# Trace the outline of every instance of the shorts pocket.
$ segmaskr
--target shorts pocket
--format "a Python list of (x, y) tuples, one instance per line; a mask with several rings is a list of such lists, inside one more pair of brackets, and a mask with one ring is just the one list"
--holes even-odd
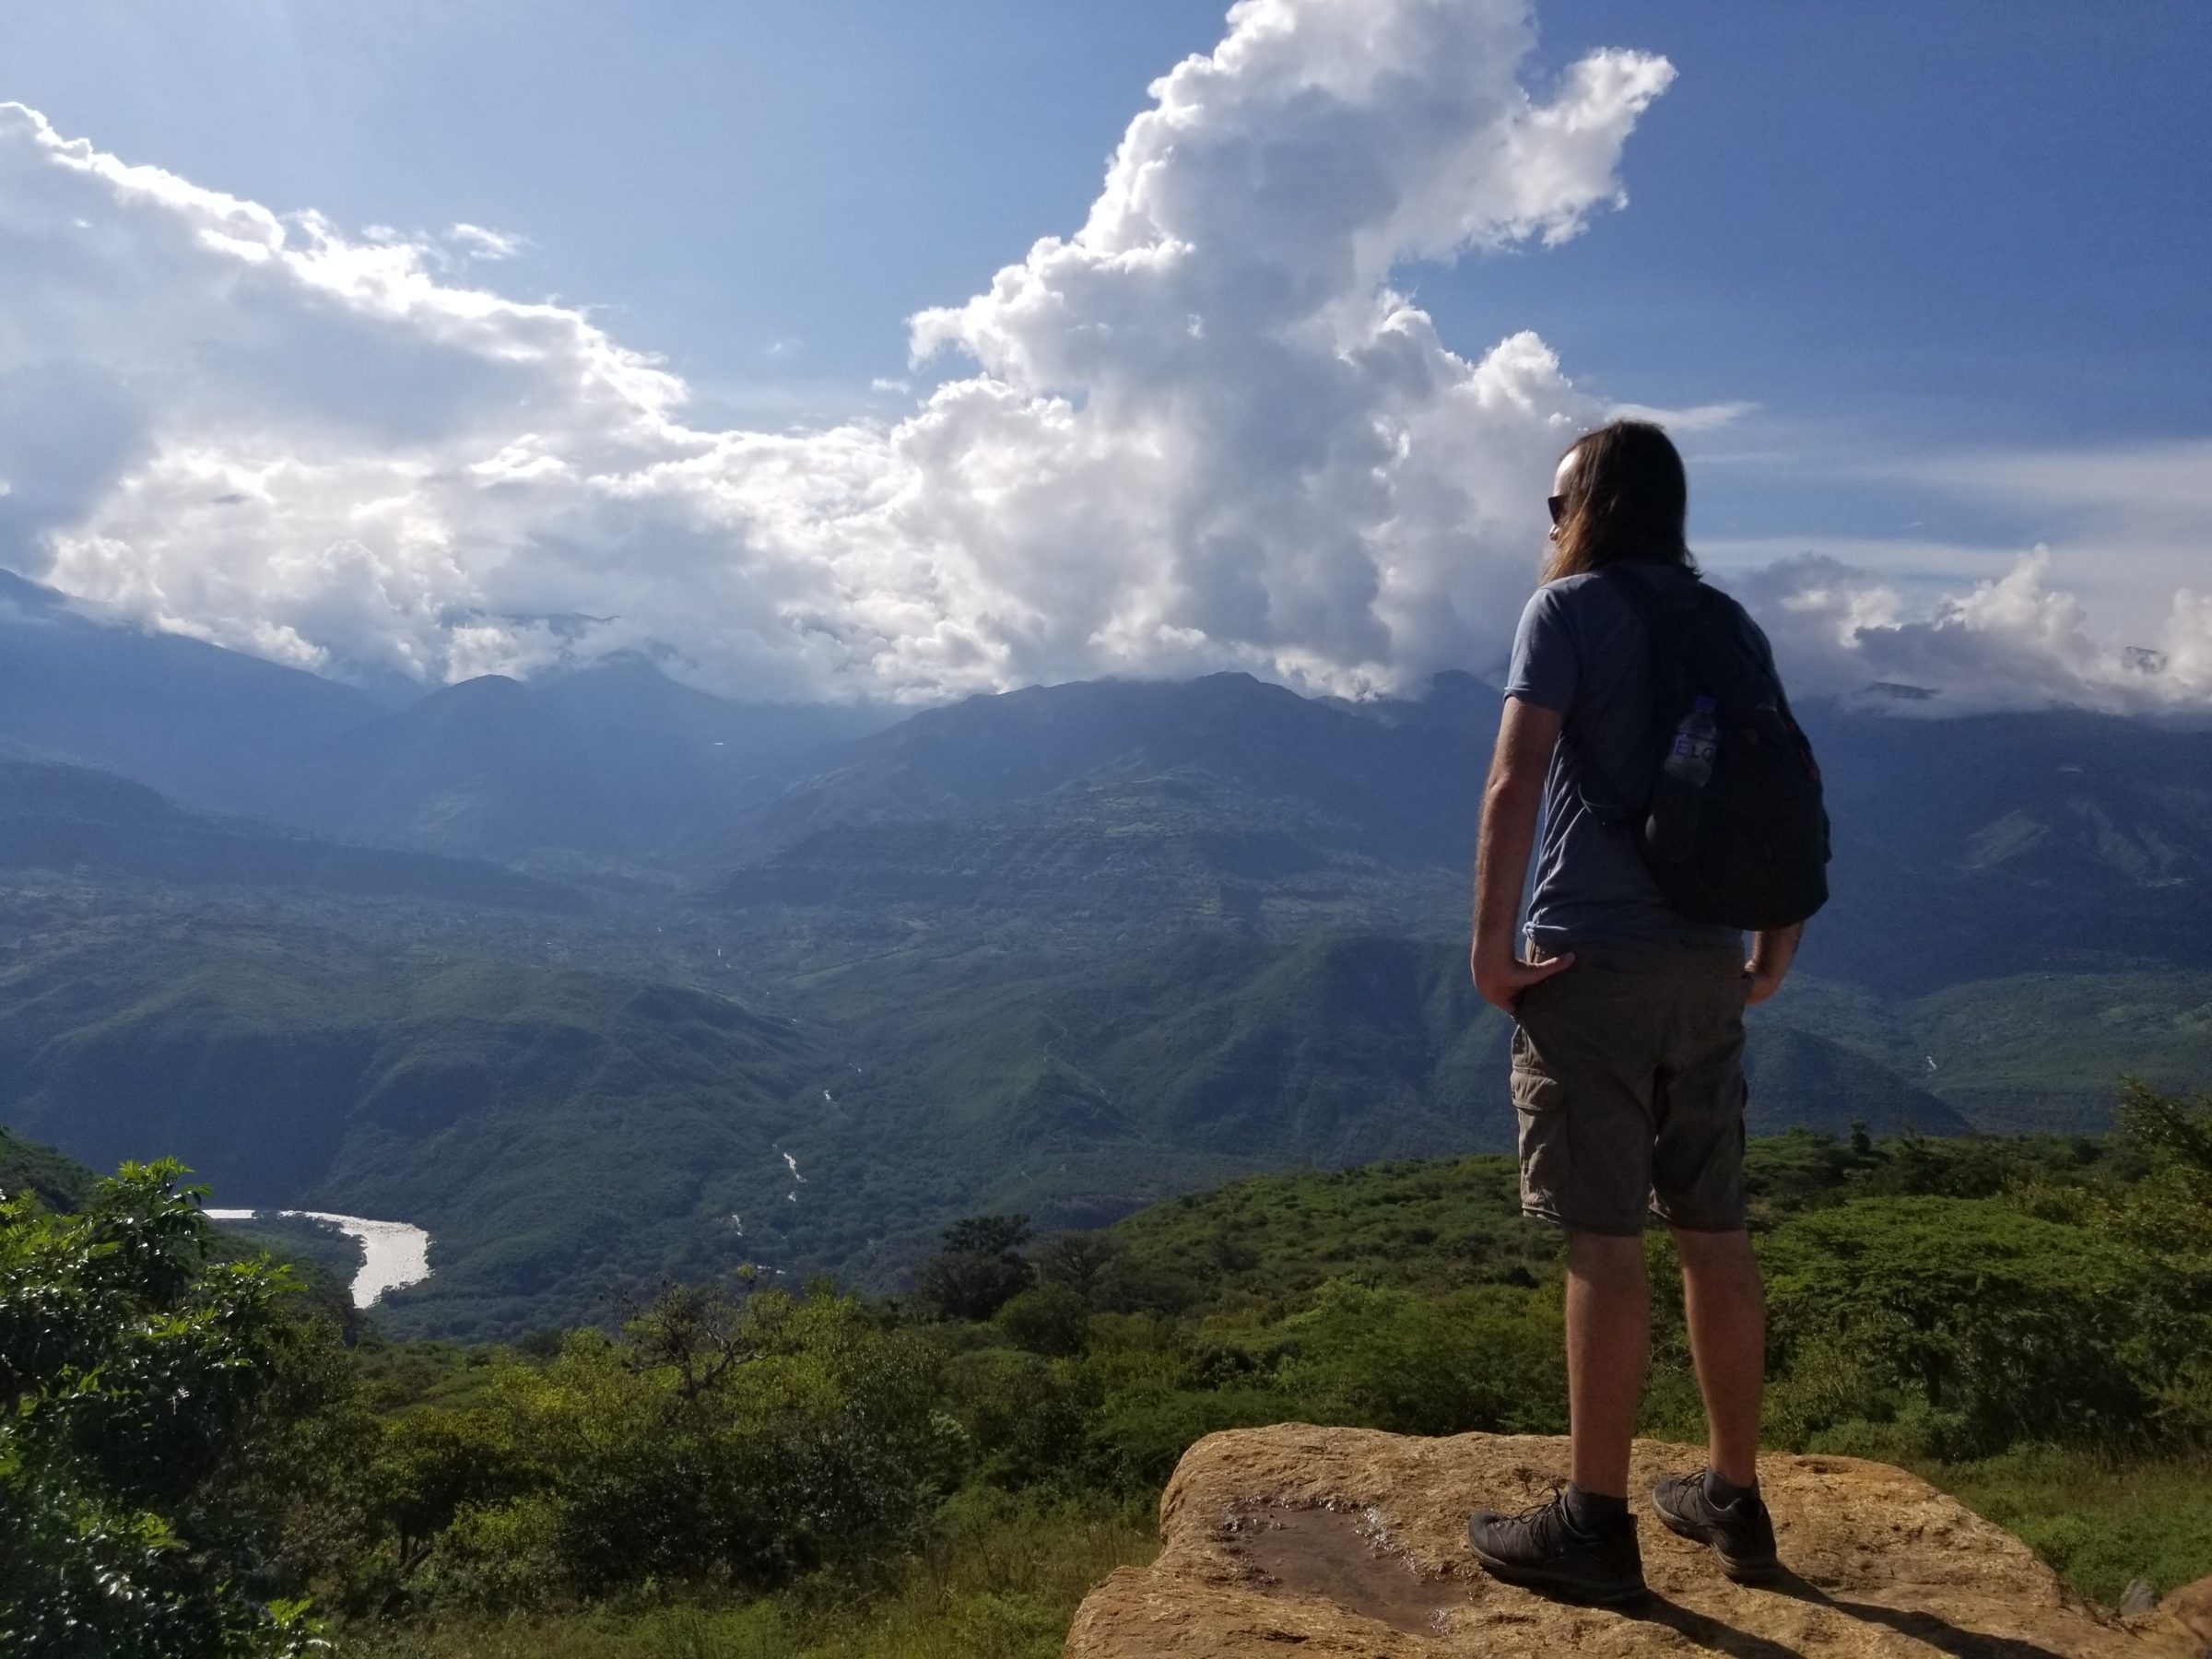
[(1524, 1035), (1517, 1030), (1509, 1084), (1517, 1116), (1517, 1146), (1523, 1209), (1559, 1220), (1563, 1215), (1561, 1206), (1571, 1194), (1571, 1135), (1560, 1081), (1545, 1070)]

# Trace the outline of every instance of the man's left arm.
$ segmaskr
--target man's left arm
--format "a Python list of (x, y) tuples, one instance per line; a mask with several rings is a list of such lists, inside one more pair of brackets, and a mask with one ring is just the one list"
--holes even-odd
[(1801, 922), (1784, 928), (1754, 933), (1750, 952), (1746, 967), (1747, 1006), (1754, 1006), (1773, 996), (1790, 970), (1806, 925)]
[(1471, 968), (1477, 987), (1487, 1001), (1511, 1014), (1524, 989), (1572, 965), (1571, 953), (1534, 966), (1521, 961), (1515, 947), (1516, 926), (1547, 778), (1562, 722), (1560, 713), (1519, 697), (1508, 697), (1484, 794), (1477, 841)]

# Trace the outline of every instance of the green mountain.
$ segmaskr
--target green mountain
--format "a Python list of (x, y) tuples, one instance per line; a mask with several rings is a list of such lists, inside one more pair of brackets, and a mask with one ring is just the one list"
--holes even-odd
[(916, 947), (941, 955), (959, 943), (1071, 952), (1096, 959), (1201, 932), (1277, 939), (1383, 927), (1428, 935), (1451, 931), (1466, 902), (1465, 872), (1422, 862), (1382, 858), (1362, 847), (1356, 828), (1299, 806), (1254, 800), (1214, 775), (1186, 772), (1141, 779), (1078, 780), (1037, 797), (1000, 804), (958, 818), (878, 821), (826, 827), (735, 872), (699, 896), (700, 912), (738, 932), (763, 960), (800, 974), (855, 958)]
[(187, 888), (296, 888), (335, 894), (555, 910), (577, 908), (579, 898), (567, 889), (495, 865), (340, 843), (266, 822), (185, 810), (145, 786), (101, 772), (55, 764), (0, 761), (0, 871), (24, 879), (38, 871), (97, 881), (124, 880)]
[(0, 753), (12, 758), (52, 760), (117, 772), (197, 805), (226, 810), (260, 810), (269, 781), (305, 755), (390, 709), (387, 697), (187, 637), (123, 624), (42, 585), (0, 569)]
[(748, 779), (810, 749), (871, 730), (890, 717), (864, 708), (737, 704), (670, 680), (647, 660), (624, 658), (528, 682), (490, 675), (437, 689), (402, 711), (360, 725), (338, 743), (296, 759), (289, 815), (325, 831), (396, 845), (502, 859), (561, 852), (598, 858), (638, 859), (663, 850), (700, 823), (724, 816)]
[(1821, 757), (1836, 837), (1832, 903), (1811, 930), (1808, 961), (1820, 972), (1918, 996), (1965, 981), (2005, 978), (2029, 971), (2094, 972), (2159, 967), (2212, 968), (2212, 933), (2204, 924), (2212, 898), (2212, 732), (2070, 711), (1932, 720), (1808, 712), (1807, 723)]
[(730, 1213), (766, 1207), (789, 1182), (774, 1144), (781, 1130), (805, 1121), (804, 1099), (827, 1068), (804, 1035), (718, 996), (606, 975), (373, 951), (305, 926), (212, 926), (202, 917), (189, 925), (86, 940), (0, 968), (0, 1114), (30, 1135), (57, 1140), (97, 1167), (159, 1151), (182, 1157), (224, 1206), (310, 1207), (417, 1223), (435, 1239), (424, 1324), (491, 1327), (558, 1308), (576, 1317), (603, 1316), (602, 1291), (665, 1271), (705, 1272), (747, 1259)]
[(965, 819), (1016, 802), (1041, 800), (1077, 783), (1116, 788), (1158, 779), (1210, 779), (1223, 795), (1254, 809), (1330, 825), (1373, 858), (1463, 865), (1467, 858), (1479, 784), (1497, 716), (1493, 699), (1477, 708), (1454, 677), (1443, 685), (1435, 709), (1394, 702), (1365, 714), (1232, 673), (1184, 683), (1102, 681), (1033, 688), (922, 712), (880, 734), (818, 753), (806, 763), (761, 781), (761, 793), (732, 823), (702, 838), (690, 854), (703, 865), (747, 860), (834, 826)]
[[(1088, 1225), (1238, 1171), (1511, 1147), (1513, 1121), (1502, 1089), (1507, 1022), (1474, 998), (1458, 947), (1387, 936), (1334, 935), (1288, 944), (1203, 929), (1123, 952), (966, 951), (887, 955), (786, 981), (767, 1004), (653, 979), (475, 957), (433, 942), (369, 944), (288, 912), (198, 910), (112, 928), (58, 926), (0, 955), (0, 1117), (99, 1166), (161, 1151), (191, 1163), (223, 1205), (310, 1207), (416, 1223), (433, 1234), (432, 1279), (398, 1298), (385, 1317), (401, 1329), (509, 1333), (557, 1318), (604, 1317), (617, 1290), (657, 1276), (758, 1261), (794, 1277), (819, 1269), (889, 1285), (948, 1216), (985, 1207), (1025, 1207), (1053, 1225)], [(1752, 1046), (1756, 1123), (1841, 1130), (1855, 1118), (1942, 1133), (1960, 1121), (1865, 1048), (1763, 1022)]]
[(2100, 1130), (2110, 1124), (2113, 1078), (2132, 1074), (2156, 1088), (2176, 1092), (2203, 1088), (2212, 1068), (2212, 972), (2147, 970), (2123, 973), (2027, 974), (1947, 987), (1912, 1005), (1912, 1027), (1934, 1064), (1927, 1081), (1980, 1131)]
[[(0, 764), (0, 1117), (97, 1165), (174, 1152), (214, 1183), (218, 1203), (319, 1208), (421, 1224), (433, 1233), (433, 1277), (387, 1310), (397, 1329), (493, 1333), (606, 1314), (613, 1294), (659, 1276), (752, 1261), (794, 1278), (819, 1269), (888, 1288), (948, 1217), (997, 1207), (1083, 1226), (1238, 1173), (1510, 1147), (1503, 1018), (1478, 1004), (1465, 973), (1466, 861), (1496, 696), (1465, 677), (1444, 677), (1422, 699), (1346, 705), (1225, 675), (1184, 685), (1076, 684), (982, 699), (853, 736), (870, 715), (738, 709), (629, 664), (531, 684), (474, 681), (364, 721), (258, 787), (387, 841), (494, 851), (531, 867), (336, 841), (291, 827), (189, 809), (117, 778), (48, 763)], [(2202, 921), (2206, 734), (2064, 714), (1934, 724), (1812, 711), (1839, 823), (1835, 892), (1784, 994), (1751, 1019), (1752, 1128), (2101, 1128), (2125, 1070), (2173, 1088), (2201, 1081), (2212, 961)]]
[[(1754, 1020), (1755, 1038), (1747, 1044), (1746, 1068), (1749, 1089), (1746, 1125), (1751, 1133), (1765, 1135), (1802, 1126), (1836, 1134), (1858, 1122), (1883, 1135), (1913, 1132), (1935, 1135), (1961, 1134), (1971, 1126), (1962, 1111), (1924, 1087), (1864, 1053), (1819, 1033), (1794, 1028), (1769, 1017)], [(2103, 1110), (2109, 1113), (2111, 1091), (2108, 1084)]]
[(48, 1208), (60, 1212), (74, 1212), (81, 1207), (98, 1176), (93, 1170), (53, 1147), (29, 1139), (8, 1128), (0, 1127), (0, 1197), (12, 1197), (27, 1188), (34, 1192)]

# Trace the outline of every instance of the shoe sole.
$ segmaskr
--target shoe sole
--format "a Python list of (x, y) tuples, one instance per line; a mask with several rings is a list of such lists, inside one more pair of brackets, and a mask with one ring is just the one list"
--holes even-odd
[(1711, 1534), (1711, 1530), (1671, 1511), (1653, 1494), (1652, 1508), (1667, 1529), (1682, 1538), (1706, 1546), (1712, 1550), (1725, 1576), (1735, 1583), (1752, 1584), (1767, 1583), (1780, 1576), (1783, 1570), (1778, 1556), (1752, 1559), (1730, 1556)]
[(1492, 1556), (1470, 1539), (1470, 1547), (1477, 1561), (1495, 1578), (1516, 1586), (1555, 1593), (1598, 1606), (1617, 1606), (1635, 1600), (1649, 1593), (1641, 1577), (1632, 1581), (1624, 1580), (1600, 1583), (1506, 1562)]

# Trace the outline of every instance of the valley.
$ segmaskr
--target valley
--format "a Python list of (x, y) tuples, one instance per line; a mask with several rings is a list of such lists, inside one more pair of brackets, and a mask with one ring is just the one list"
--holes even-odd
[[(1091, 1226), (1236, 1174), (1508, 1148), (1503, 1018), (1478, 1003), (1464, 970), (1467, 857), (1497, 695), (1468, 676), (1441, 676), (1418, 700), (1312, 700), (1246, 677), (1044, 687), (912, 714), (726, 705), (632, 661), (532, 686), (472, 681), (395, 708), (312, 677), (78, 618), (42, 593), (41, 654), (9, 656), (0, 758), (0, 1120), (100, 1167), (166, 1152), (183, 1158), (226, 1207), (302, 1207), (407, 1222), (431, 1234), (431, 1277), (379, 1302), (378, 1318), (398, 1332), (494, 1338), (600, 1318), (638, 1285), (741, 1268), (892, 1290), (950, 1216), (1019, 1209), (1051, 1228)], [(1753, 1132), (2083, 1133), (2105, 1128), (2123, 1073), (2169, 1089), (2199, 1083), (2212, 1050), (2212, 947), (2201, 920), (2212, 834), (2212, 733), (2061, 712), (1943, 721), (1825, 707), (1807, 712), (1838, 821), (1834, 892), (1783, 994), (1750, 1021)], [(98, 688), (168, 676), (159, 746)]]

